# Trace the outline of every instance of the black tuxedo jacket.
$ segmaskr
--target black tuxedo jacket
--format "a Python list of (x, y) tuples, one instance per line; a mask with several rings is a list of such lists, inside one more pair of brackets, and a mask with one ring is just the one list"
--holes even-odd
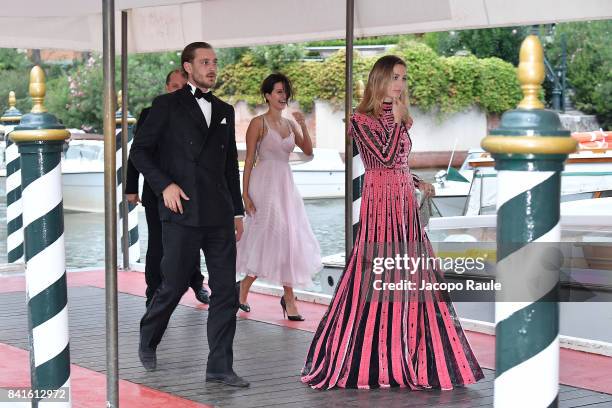
[(233, 221), (234, 216), (244, 214), (240, 190), (237, 151), (235, 139), (235, 116), (233, 107), (214, 96), (211, 103), (211, 125), (207, 126), (206, 120), (188, 85), (172, 93), (161, 95), (155, 99), (147, 118), (137, 132), (131, 150), (131, 158), (136, 168), (141, 172), (155, 194), (160, 197), (163, 190), (174, 181), (185, 193), (190, 200), (182, 200), (183, 214), (173, 212), (164, 206), (163, 199), (159, 200), (160, 219), (188, 226), (224, 226)]
[[(125, 194), (138, 194), (138, 184), (140, 172), (136, 169), (132, 161), (132, 157), (130, 153), (126, 178)], [(156, 196), (146, 180), (144, 180), (141, 198), (142, 205), (146, 207), (151, 206), (158, 206), (158, 197)], [(135, 130), (136, 135), (146, 119), (151, 108), (147, 107), (142, 110), (138, 119)], [(158, 152), (156, 151), (155, 156), (158, 160)]]

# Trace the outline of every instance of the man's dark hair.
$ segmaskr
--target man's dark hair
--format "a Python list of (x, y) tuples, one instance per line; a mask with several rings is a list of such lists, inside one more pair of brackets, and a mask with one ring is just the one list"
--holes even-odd
[(266, 77), (263, 81), (261, 85), (260, 91), (265, 101), (265, 94), (271, 94), (274, 88), (275, 84), (282, 83), (286, 94), (287, 100), (291, 99), (293, 92), (291, 82), (288, 77), (281, 73), (273, 73)]
[(171, 78), (172, 74), (177, 73), (182, 74), (180, 75), (184, 77), (183, 78), (187, 79), (185, 72), (181, 69), (174, 69), (167, 74), (166, 79), (166, 85), (169, 85)]
[(198, 49), (211, 49), (213, 48), (209, 43), (205, 42), (194, 42), (187, 45), (183, 50), (181, 54), (181, 68), (184, 72), (184, 63), (187, 62), (191, 63), (195, 57), (195, 51)]

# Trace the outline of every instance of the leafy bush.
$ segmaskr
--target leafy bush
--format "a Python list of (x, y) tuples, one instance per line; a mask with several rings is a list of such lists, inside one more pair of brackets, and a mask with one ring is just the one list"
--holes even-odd
[(257, 65), (253, 54), (249, 52), (243, 55), (239, 63), (227, 65), (219, 74), (217, 88), (214, 93), (231, 103), (243, 100), (252, 105), (263, 103), (262, 98), (259, 93), (259, 88), (262, 80), (270, 73), (270, 69), (264, 66)]
[(317, 62), (307, 62), (293, 62), (283, 67), (281, 71), (291, 79), (294, 90), (294, 94), (293, 99), (297, 101), (300, 105), (301, 109), (308, 111), (312, 110), (314, 105), (314, 101), (318, 96), (318, 92), (319, 88), (317, 84), (317, 79), (320, 72), (320, 67), (321, 63)]
[(447, 92), (443, 96), (439, 102), (441, 112), (448, 113), (462, 111), (471, 107), (477, 99), (477, 83), (479, 79), (479, 60), (471, 55), (466, 57), (450, 57), (441, 59), (442, 64), (445, 68), (447, 80)]
[[(462, 111), (477, 103), (488, 112), (497, 113), (514, 108), (520, 99), (521, 94), (516, 77), (516, 69), (510, 64), (498, 59), (478, 59), (472, 56), (464, 57), (440, 57), (430, 48), (424, 44), (411, 41), (402, 41), (391, 51), (406, 60), (408, 68), (408, 85), (411, 97), (411, 103), (426, 111), (434, 111), (444, 115)], [(322, 62), (298, 61), (278, 65), (279, 70), (287, 75), (292, 80), (295, 90), (295, 98), (304, 110), (311, 110), (315, 99), (326, 100), (340, 108), (344, 103), (345, 75), (345, 51), (341, 50)], [(221, 73), (217, 94), (233, 102), (243, 100), (252, 105), (261, 104), (263, 100), (259, 94), (259, 86), (264, 77), (273, 71), (270, 66), (263, 66), (257, 63), (256, 57), (252, 53), (246, 52), (239, 63), (227, 65)], [(368, 74), (377, 57), (363, 58), (357, 51), (354, 56), (353, 71), (353, 94), (356, 95), (359, 80), (366, 82)], [(359, 102), (355, 97), (353, 104)]]
[(522, 98), (522, 94), (517, 76), (516, 69), (510, 64), (498, 58), (487, 58), (479, 60), (478, 68), (478, 76), (474, 83), (475, 93), (475, 102), (481, 106), (484, 111), (491, 113), (501, 113), (507, 110), (515, 108)]
[[(487, 112), (498, 113), (515, 107), (521, 95), (513, 65), (496, 58), (479, 59), (473, 56), (461, 57), (441, 57), (425, 44), (402, 39), (392, 51), (406, 60), (408, 67), (408, 84), (412, 104), (423, 110), (446, 115), (464, 110), (478, 104)], [(260, 83), (268, 74), (276, 70), (284, 73), (292, 80), (295, 90), (294, 97), (305, 111), (311, 110), (316, 99), (327, 100), (341, 109), (344, 104), (345, 74), (345, 51), (341, 50), (326, 60), (317, 62), (297, 60), (301, 52), (299, 47), (282, 46), (272, 48), (265, 53), (263, 46), (225, 55), (227, 61), (240, 57), (236, 62), (227, 64), (220, 70), (216, 94), (231, 103), (243, 100), (252, 106), (264, 103), (259, 91)], [(92, 132), (101, 132), (103, 120), (103, 88), (101, 60), (100, 55), (93, 55), (89, 60), (73, 67), (64, 75), (48, 78), (46, 105), (68, 127), (82, 128)], [(128, 61), (130, 111), (136, 116), (144, 107), (149, 106), (155, 96), (164, 92), (164, 78), (169, 71), (179, 66), (179, 55), (175, 52), (131, 55)], [(28, 111), (31, 105), (27, 96), (27, 74), (14, 71), (0, 71), (0, 106), (6, 103), (6, 97), (2, 99), (2, 92), (8, 96), (8, 90), (16, 90), (21, 110)], [(353, 94), (357, 95), (358, 81), (365, 81), (377, 57), (364, 58), (357, 51), (354, 56), (353, 75)], [(121, 85), (117, 74), (116, 90)], [(359, 102), (355, 96), (352, 104)]]
[[(346, 55), (345, 50), (340, 50), (335, 54), (319, 64), (319, 71), (316, 78), (316, 82), (317, 90), (316, 94), (318, 99), (325, 100), (330, 102), (338, 106), (344, 105), (345, 87), (345, 73)], [(362, 58), (358, 53), (355, 53), (353, 59), (353, 95), (356, 96), (357, 84), (360, 79), (366, 82), (368, 73), (374, 61)], [(354, 106), (358, 102), (355, 96), (353, 102)]]
[(424, 44), (413, 42), (401, 42), (396, 49), (391, 50), (406, 61), (407, 67), (408, 85), (411, 103), (417, 106), (424, 111), (430, 111), (438, 107), (441, 99), (447, 91), (449, 85), (446, 70), (442, 59), (430, 48)]

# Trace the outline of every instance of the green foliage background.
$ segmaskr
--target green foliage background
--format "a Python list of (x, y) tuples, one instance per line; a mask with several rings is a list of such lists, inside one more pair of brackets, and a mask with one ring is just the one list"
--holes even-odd
[(561, 39), (565, 36), (568, 68), (567, 78), (575, 93), (572, 99), (577, 109), (587, 113), (596, 115), (601, 126), (605, 129), (612, 129), (612, 45), (612, 20), (557, 24), (555, 30), (552, 42), (548, 44), (546, 52), (548, 57), (555, 66), (561, 62), (562, 43)]
[[(391, 52), (400, 55), (408, 64), (408, 84), (412, 104), (425, 111), (432, 111), (443, 116), (464, 110), (474, 105), (480, 105), (486, 112), (499, 113), (515, 107), (521, 95), (515, 69), (511, 64), (496, 58), (480, 59), (473, 56), (463, 57), (441, 57), (425, 44), (413, 41), (401, 41)], [(292, 61), (278, 66), (279, 70), (287, 75), (292, 80), (296, 93), (295, 97), (304, 111), (312, 109), (315, 99), (326, 100), (340, 108), (344, 103), (345, 75), (345, 51), (341, 50), (323, 61)], [(238, 62), (226, 65), (219, 75), (219, 83), (216, 92), (219, 96), (233, 102), (243, 100), (252, 105), (261, 104), (263, 100), (259, 92), (260, 83), (265, 76), (274, 71), (271, 67), (257, 64), (254, 54), (247, 51)], [(367, 76), (376, 59), (361, 57), (359, 53), (355, 53), (353, 70), (354, 94), (356, 94), (358, 81), (367, 82)]]
[[(464, 110), (475, 105), (487, 112), (496, 114), (515, 107), (521, 96), (515, 68), (519, 47), (527, 29), (522, 27), (378, 37), (356, 40), (356, 45), (395, 44), (391, 52), (404, 58), (408, 66), (408, 82), (411, 104), (441, 117)], [(295, 98), (305, 111), (311, 110), (316, 99), (328, 100), (341, 109), (344, 103), (344, 71), (345, 57), (343, 49), (324, 61), (303, 60), (308, 54), (304, 46), (344, 45), (342, 40), (312, 43), (224, 49), (218, 49), (220, 72), (216, 94), (232, 103), (243, 100), (252, 106), (263, 103), (259, 90), (261, 80), (271, 72), (279, 71), (288, 75), (294, 84)], [(604, 128), (612, 127), (612, 49), (609, 45), (612, 21), (558, 23), (551, 41), (546, 46), (547, 56), (555, 66), (560, 62), (560, 36), (567, 38), (568, 62), (568, 79), (575, 91), (574, 101), (578, 109), (596, 115)], [(63, 66), (44, 66), (48, 76), (46, 106), (68, 127), (81, 128), (91, 132), (102, 132), (102, 69), (100, 56), (94, 54), (87, 60)], [(164, 92), (164, 78), (169, 71), (179, 67), (180, 52), (129, 55), (129, 110), (136, 116), (155, 96)], [(24, 53), (3, 48), (0, 52), (0, 110), (6, 110), (8, 92), (13, 89), (17, 95), (17, 107), (24, 113), (30, 110), (31, 102), (27, 91), (30, 62)], [(365, 58), (355, 52), (353, 78), (356, 93), (358, 81), (366, 82), (368, 73), (377, 58)], [(455, 56), (459, 50), (463, 56)]]

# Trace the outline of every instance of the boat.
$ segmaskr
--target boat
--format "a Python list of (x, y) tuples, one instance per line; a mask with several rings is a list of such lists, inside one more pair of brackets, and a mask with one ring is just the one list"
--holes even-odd
[[(62, 160), (64, 209), (73, 211), (90, 212), (104, 212), (104, 164), (103, 139), (88, 136), (75, 138), (69, 141)], [(297, 149), (290, 157), (290, 163), (297, 188), (304, 199), (340, 198), (344, 197), (344, 164), (338, 151), (332, 149), (314, 148), (314, 156), (307, 156)], [(242, 169), (244, 162), (246, 147), (245, 143), (238, 143), (238, 149), (241, 175), (240, 179), (242, 184)]]
[[(559, 265), (560, 293), (561, 298), (560, 333), (564, 338), (565, 346), (579, 350), (597, 350), (603, 354), (612, 355), (612, 331), (603, 329), (601, 322), (612, 319), (612, 310), (602, 302), (612, 302), (612, 197), (561, 202), (561, 216), (560, 220), (561, 240), (557, 243), (540, 243), (539, 251), (555, 248), (557, 257), (554, 265)], [(468, 271), (446, 270), (444, 275), (447, 282), (490, 282), (496, 278), (496, 214), (459, 216), (431, 218), (427, 228), (436, 256), (444, 259), (471, 258), (480, 257), (486, 259), (484, 269), (473, 268)], [(495, 326), (494, 291), (482, 291), (482, 296), (467, 291), (453, 294), (457, 312), (462, 318), (477, 321), (482, 328), (487, 327), (493, 331)]]
[[(494, 161), (490, 154), (481, 149), (471, 149), (459, 170), (451, 169), (447, 172), (443, 171), (438, 172), (434, 186), (437, 192), (432, 199), (437, 215), (442, 216), (473, 215), (494, 213), (497, 195), (497, 173), (494, 167)], [(584, 148), (569, 156), (565, 163), (565, 168), (561, 175), (561, 202), (612, 196), (612, 148)]]

